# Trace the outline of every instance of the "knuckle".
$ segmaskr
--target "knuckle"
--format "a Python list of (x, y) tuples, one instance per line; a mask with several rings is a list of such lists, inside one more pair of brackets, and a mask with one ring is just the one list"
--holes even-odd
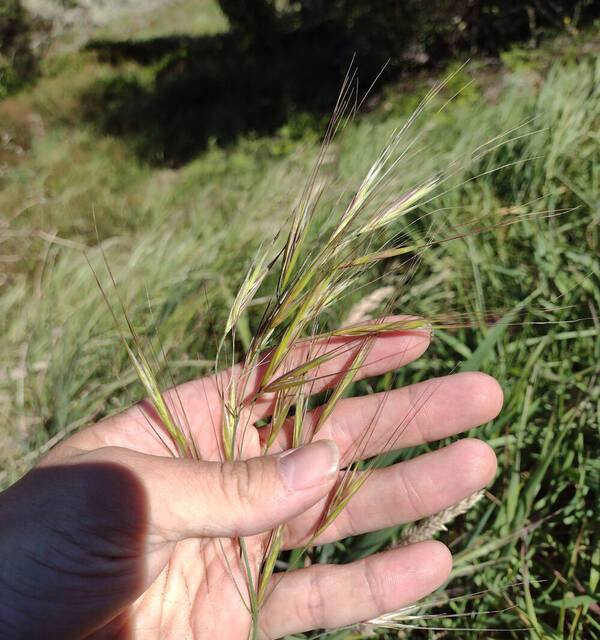
[(249, 510), (254, 503), (256, 494), (255, 479), (255, 474), (252, 470), (253, 465), (237, 462), (224, 462), (222, 469), (223, 493), (225, 499), (231, 506), (245, 510)]
[(307, 600), (303, 609), (298, 611), (299, 616), (306, 621), (310, 628), (323, 625), (326, 618), (327, 603), (325, 594), (323, 588), (323, 582), (321, 578), (321, 572), (318, 567), (314, 567), (310, 572), (310, 578), (309, 589), (306, 591), (307, 595)]
[(418, 488), (408, 472), (402, 473), (402, 484), (404, 488), (404, 494), (409, 508), (412, 512), (413, 519), (420, 519), (428, 515), (428, 509), (422, 498), (420, 490)]
[[(365, 513), (363, 509), (357, 509), (351, 501), (337, 518), (344, 517), (345, 522), (342, 521), (344, 525), (344, 534), (348, 530), (348, 535), (358, 535), (364, 532), (364, 523)], [(368, 484), (368, 479), (364, 484)], [(364, 487), (360, 490), (364, 489)]]
[(364, 562), (362, 576), (364, 583), (365, 592), (372, 605), (374, 611), (376, 611), (376, 615), (386, 612), (384, 593), (385, 593), (380, 576), (376, 570), (373, 561), (368, 560)]

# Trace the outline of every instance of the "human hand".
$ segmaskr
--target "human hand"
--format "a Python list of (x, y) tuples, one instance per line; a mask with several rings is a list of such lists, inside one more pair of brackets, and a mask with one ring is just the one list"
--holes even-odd
[[(501, 408), (502, 396), (498, 383), (484, 374), (464, 373), (391, 391), (383, 403), (380, 394), (342, 400), (310, 445), (283, 457), (288, 448), (289, 430), (284, 430), (268, 456), (260, 456), (264, 429), (254, 427), (246, 433), (244, 461), (224, 463), (218, 430), (222, 405), (216, 377), (189, 382), (166, 394), (175, 408), (182, 407), (202, 457), (202, 462), (171, 457), (154, 431), (161, 428), (147, 400), (75, 435), (57, 446), (35, 469), (0, 497), (0, 638), (119, 638), (123, 639), (216, 638), (247, 640), (251, 621), (243, 600), (248, 598), (236, 537), (245, 535), (251, 566), (258, 568), (270, 529), (288, 521), (283, 548), (300, 547), (312, 538), (339, 472), (352, 461), (365, 426), (377, 419), (363, 456), (373, 456), (389, 447), (393, 430), (403, 429), (394, 448), (409, 447), (455, 434), (493, 418)], [(261, 636), (270, 639), (315, 628), (342, 626), (392, 611), (426, 595), (446, 580), (452, 563), (445, 545), (431, 541), (391, 550), (345, 566), (316, 565), (284, 574), (265, 604), (258, 622)], [(375, 471), (333, 524), (313, 544), (317, 544), (425, 517), (461, 500), (491, 481), (496, 468), (493, 450), (478, 440), (466, 439), (406, 462)], [(430, 341), (425, 331), (380, 335), (356, 377), (368, 377), (406, 364), (421, 355)], [(352, 348), (321, 367), (314, 393), (333, 385), (334, 376), (352, 361)], [(253, 405), (252, 423), (270, 414), (268, 397)]]

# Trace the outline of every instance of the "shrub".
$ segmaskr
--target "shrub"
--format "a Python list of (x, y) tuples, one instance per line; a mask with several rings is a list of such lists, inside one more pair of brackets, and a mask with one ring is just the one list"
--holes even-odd
[(33, 24), (30, 17), (22, 5), (20, 0), (0, 0), (0, 99), (19, 88), (36, 74), (37, 66), (37, 58), (33, 51), (31, 44), (31, 37), (33, 29)]
[(335, 40), (345, 61), (355, 52), (358, 56), (362, 71), (376, 69), (389, 60), (394, 64), (418, 64), (475, 54), (495, 54), (506, 49), (515, 41), (534, 41), (540, 33), (565, 29), (572, 31), (600, 16), (600, 5), (592, 0), (557, 0), (551, 3), (539, 0), (524, 3), (520, 0), (425, 0), (373, 0), (367, 3), (362, 0), (289, 0), (284, 3), (271, 0), (218, 0), (221, 8), (228, 18), (233, 29), (249, 42), (266, 44), (278, 31), (293, 29), (318, 31), (324, 40)]

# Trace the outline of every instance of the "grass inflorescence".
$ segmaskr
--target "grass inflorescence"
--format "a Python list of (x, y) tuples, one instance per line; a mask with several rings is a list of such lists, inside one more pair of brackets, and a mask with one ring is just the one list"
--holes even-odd
[[(452, 227), (444, 216), (461, 208), (440, 206), (440, 201), (455, 190), (487, 177), (541, 160), (534, 154), (498, 164), (498, 154), (546, 132), (536, 127), (538, 118), (530, 117), (463, 154), (455, 153), (454, 159), (398, 194), (388, 191), (393, 176), (430, 149), (421, 148), (420, 120), (448, 83), (435, 84), (405, 123), (393, 132), (357, 188), (343, 205), (319, 215), (324, 184), (319, 173), (336, 135), (351, 121), (358, 98), (355, 93), (355, 73), (348, 73), (317, 160), (286, 224), (273, 238), (262, 243), (232, 301), (216, 353), (215, 366), (222, 404), (220, 429), (215, 435), (221, 444), (225, 461), (245, 458), (245, 438), (254, 405), (268, 397), (273, 408), (262, 454), (267, 455), (287, 422), (293, 421), (291, 447), (309, 444), (353, 385), (357, 374), (366, 361), (376, 336), (392, 332), (460, 329), (478, 322), (491, 330), (480, 348), (490, 349), (499, 335), (524, 321), (519, 317), (538, 289), (516, 307), (487, 313), (482, 299), (474, 313), (447, 312), (443, 314), (375, 320), (368, 318), (340, 328), (327, 329), (326, 313), (355, 289), (365, 288), (382, 277), (373, 273), (380, 262), (388, 265), (384, 273), (395, 276), (397, 283), (383, 305), (389, 313), (397, 304), (397, 290), (410, 290), (412, 276), (426, 253), (436, 246), (460, 239), (468, 243), (473, 235), (528, 222), (539, 224), (573, 210), (542, 209), (543, 196), (522, 203), (517, 211), (496, 219), (491, 216), (468, 217)], [(200, 459), (202, 454), (184, 424), (178, 424), (177, 411), (169, 407), (124, 307), (120, 304), (131, 339), (118, 328), (134, 368), (159, 415), (166, 432), (156, 436), (172, 440), (167, 449), (185, 457)], [(258, 568), (251, 565), (244, 538), (238, 538), (240, 567), (247, 582), (247, 595), (235, 584), (252, 619), (251, 638), (257, 638), (259, 613), (280, 577), (274, 573), (285, 532), (285, 523), (269, 533)], [(341, 513), (375, 468), (385, 461), (383, 455), (367, 461), (347, 465), (311, 538), (300, 551), (305, 553)], [(446, 530), (445, 525), (477, 502), (481, 494), (408, 531), (399, 543), (407, 543)], [(311, 396), (326, 364), (347, 353), (344, 369), (326, 375), (336, 379), (325, 398), (316, 421), (307, 420)], [(553, 313), (563, 311), (558, 295), (536, 313), (545, 319), (525, 320), (530, 325), (568, 324), (574, 320), (555, 320)], [(385, 449), (394, 449), (404, 429), (427, 402), (426, 396), (419, 401), (413, 414), (405, 416), (390, 435)], [(364, 459), (369, 439), (377, 419), (376, 414), (357, 442), (354, 460)], [(504, 536), (489, 544), (487, 551), (512, 543), (525, 529), (505, 528)], [(378, 626), (405, 627), (406, 611), (371, 622)], [(246, 312), (259, 296), (260, 313), (250, 334)], [(478, 368), (485, 355), (475, 352), (461, 368)], [(242, 350), (241, 366), (235, 367), (236, 356), (240, 351), (240, 333)], [(226, 378), (218, 376), (224, 366), (233, 368)], [(350, 346), (342, 338), (353, 338)], [(512, 604), (497, 614), (516, 607)], [(121, 324), (111, 308), (115, 322)], [(248, 387), (259, 389), (249, 394)]]
[[(7, 327), (2, 337), (6, 366), (0, 373), (3, 425), (3, 483), (17, 476), (52, 439), (112, 412), (143, 393), (134, 365), (116, 345), (114, 325), (92, 289), (80, 249), (93, 239), (88, 202), (97, 203), (101, 242), (158, 387), (165, 388), (151, 353), (164, 351), (174, 383), (213, 370), (215, 331), (230, 328), (219, 357), (222, 367), (240, 358), (249, 372), (258, 368), (261, 350), (288, 340), (262, 389), (278, 396), (280, 420), (294, 405), (300, 417), (308, 401), (301, 392), (327, 354), (309, 348), (303, 361), (288, 363), (290, 341), (319, 335), (333, 345), (349, 307), (363, 299), (373, 287), (393, 287), (377, 310), (384, 313), (411, 313), (436, 326), (434, 355), (378, 381), (344, 381), (339, 394), (381, 390), (452, 370), (488, 370), (502, 381), (507, 401), (503, 413), (478, 433), (494, 446), (500, 460), (499, 477), (486, 496), (442, 534), (455, 553), (455, 578), (444, 595), (446, 611), (458, 614), (478, 612), (478, 617), (440, 619), (430, 626), (473, 628), (472, 637), (487, 637), (484, 629), (501, 628), (505, 637), (522, 637), (524, 627), (536, 637), (600, 637), (594, 594), (598, 583), (598, 390), (600, 279), (598, 268), (599, 104), (597, 55), (566, 56), (549, 69), (502, 69), (500, 94), (476, 82), (476, 99), (443, 105), (455, 91), (434, 96), (406, 164), (387, 174), (384, 188), (361, 194), (360, 183), (375, 161), (366, 150), (384, 149), (394, 128), (401, 128), (408, 115), (393, 96), (376, 112), (346, 128), (322, 158), (320, 175), (294, 204), (289, 194), (309, 169), (315, 150), (310, 139), (289, 145), (292, 154), (284, 157), (271, 140), (245, 139), (228, 152), (217, 147), (178, 171), (155, 171), (140, 165), (119, 140), (104, 138), (66, 118), (50, 133), (30, 142), (31, 150), (3, 173), (2, 206), (15, 214), (3, 233), (6, 258), (28, 251), (22, 271), (7, 261), (1, 303)], [(334, 272), (322, 291), (312, 289), (318, 272), (304, 284), (294, 275), (321, 256), (323, 223), (330, 237), (356, 195), (378, 218), (348, 214), (347, 223), (374, 235), (357, 250), (322, 255), (322, 260), (340, 260), (339, 276), (355, 279), (345, 290)], [(322, 545), (305, 551), (312, 562), (350, 561), (399, 542), (408, 532), (396, 527), (333, 545)], [(288, 248), (288, 234), (270, 244), (271, 227), (285, 224), (285, 212), (319, 198), (310, 226), (298, 222)], [(222, 392), (232, 411), (227, 431), (232, 458), (245, 425), (235, 419), (236, 406), (243, 402), (243, 376)], [(444, 176), (449, 179), (398, 223), (383, 224), (396, 207)], [(35, 106), (42, 111), (60, 95), (60, 74), (41, 83)], [(471, 165), (471, 150), (522, 123), (523, 128)], [(368, 347), (369, 336), (387, 327), (363, 318), (345, 329)], [(274, 532), (263, 575), (297, 558), (283, 556), (273, 563), (280, 533)], [(319, 321), (293, 325), (298, 311), (324, 312)], [(386, 454), (377, 464), (388, 464), (414, 452)], [(99, 273), (103, 257), (91, 248), (89, 261)], [(246, 283), (239, 275), (240, 259), (252, 264)], [(266, 580), (253, 586), (256, 603), (264, 596)], [(355, 478), (350, 471), (339, 495), (348, 495)], [(455, 598), (456, 592), (484, 592), (479, 599)], [(281, 319), (270, 336), (264, 323), (268, 318)], [(84, 191), (80, 173), (87, 169), (93, 180)], [(273, 311), (287, 291), (286, 314)], [(307, 437), (298, 418), (295, 440)], [(27, 95), (14, 99), (28, 105)]]

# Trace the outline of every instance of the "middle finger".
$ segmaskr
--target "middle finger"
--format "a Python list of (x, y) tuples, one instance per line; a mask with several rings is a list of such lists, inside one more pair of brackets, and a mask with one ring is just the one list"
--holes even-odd
[[(494, 378), (482, 373), (468, 372), (430, 380), (387, 392), (342, 400), (313, 439), (330, 439), (335, 441), (340, 451), (340, 466), (344, 467), (354, 460), (367, 458), (386, 451), (419, 445), (456, 434), (489, 421), (497, 415), (502, 405), (502, 390)], [(293, 424), (290, 419), (285, 425), (269, 452), (275, 453), (292, 447), (292, 434)], [(304, 424), (305, 433), (311, 433), (319, 418), (320, 412), (319, 407), (307, 414)], [(269, 426), (260, 429), (261, 438), (267, 439)]]

